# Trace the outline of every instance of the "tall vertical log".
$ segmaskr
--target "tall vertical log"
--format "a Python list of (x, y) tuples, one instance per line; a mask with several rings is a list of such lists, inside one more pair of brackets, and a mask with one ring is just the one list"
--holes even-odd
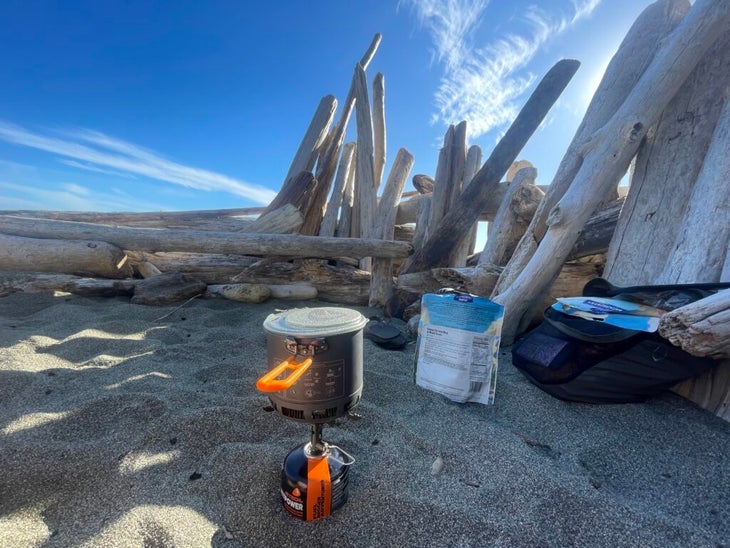
[(543, 295), (552, 283), (574, 244), (581, 229), (597, 206), (609, 195), (618, 179), (627, 169), (648, 129), (656, 124), (663, 110), (698, 63), (725, 29), (730, 17), (730, 2), (715, 2), (711, 0), (697, 0), (644, 73), (626, 100), (606, 125), (596, 132), (591, 140), (580, 168), (567, 192), (551, 211), (547, 221), (548, 230), (532, 258), (505, 292), (497, 296), (495, 300), (505, 306), (502, 340), (504, 344), (510, 344), (527, 316), (530, 306)]
[[(302, 228), (302, 233), (309, 234), (317, 234), (324, 212), (324, 207), (334, 178), (337, 163), (344, 140), (347, 127), (355, 102), (353, 83), (351, 85), (337, 125), (332, 131), (330, 142), (325, 152), (321, 156), (315, 173), (318, 183), (313, 196), (311, 214), (305, 217), (305, 222)], [(361, 59), (359, 64), (366, 69), (373, 57), (381, 41), (381, 34), (376, 34), (367, 50)]]
[(450, 125), (444, 137), (443, 145), (439, 152), (437, 167), (434, 182), (434, 188), (430, 208), (429, 226), (435, 228), (447, 212), (448, 207), (451, 194), (450, 184), (451, 158), (454, 137), (455, 127)]
[(513, 256), (500, 277), (495, 292), (500, 293), (508, 288), (527, 264), (545, 235), (548, 215), (569, 188), (582, 164), (586, 146), (595, 132), (608, 122), (632, 90), (653, 59), (664, 40), (680, 22), (689, 8), (688, 0), (659, 0), (646, 8), (633, 24), (610, 62), (581, 123), (563, 158), (540, 206)]
[(489, 197), (496, 189), (502, 177), (574, 75), (580, 63), (575, 60), (561, 60), (552, 67), (539, 84), (517, 117), (484, 164), (474, 177), (452, 209), (432, 231), (427, 243), (421, 251), (416, 251), (411, 260), (404, 264), (401, 272), (416, 272), (439, 266), (446, 266), (452, 263), (452, 258), (458, 243), (477, 220)]
[[(460, 267), (466, 266), (466, 262), (468, 258), (474, 251), (476, 241), (478, 226), (478, 220), (472, 226), (465, 236), (458, 244), (458, 250), (454, 257), (454, 267)], [(470, 183), (481, 165), (482, 155), (482, 149), (477, 145), (472, 145), (468, 150), (464, 169), (462, 193)]]
[(385, 90), (384, 77), (382, 73), (377, 73), (373, 81), (372, 88), (373, 92), (372, 105), (373, 140), (374, 144), (374, 180), (376, 191), (380, 187), (386, 158), (386, 135), (385, 112)]
[[(374, 233), (375, 211), (377, 206), (373, 167), (373, 136), (372, 121), (365, 72), (359, 64), (355, 69), (354, 82), (355, 86), (357, 133), (356, 180), (356, 203), (355, 208), (359, 213), (359, 236), (363, 238), (372, 238)], [(370, 262), (369, 258), (364, 258), (361, 262), (361, 269), (369, 270)]]
[(343, 195), (346, 183), (354, 164), (353, 159), (355, 143), (345, 143), (339, 164), (332, 194), (324, 217), (321, 224), (319, 234), (321, 236), (330, 237), (335, 235), (335, 231), (337, 224), (339, 210), (343, 200)]
[[(394, 227), (398, 203), (401, 198), (404, 186), (414, 162), (413, 156), (405, 149), (401, 148), (398, 152), (387, 181), (378, 208), (377, 220), (374, 230), (374, 237), (378, 237), (384, 240), (394, 240)], [(375, 258), (372, 262), (371, 284), (369, 298), (369, 306), (385, 306), (392, 292), (393, 282), (393, 268), (391, 259), (382, 260)]]
[(352, 225), (354, 195), (355, 169), (354, 163), (356, 160), (357, 149), (355, 143), (353, 143), (353, 156), (343, 192), (343, 197), (341, 207), (340, 217), (337, 228), (336, 235), (339, 237), (350, 237), (354, 234), (351, 229)]

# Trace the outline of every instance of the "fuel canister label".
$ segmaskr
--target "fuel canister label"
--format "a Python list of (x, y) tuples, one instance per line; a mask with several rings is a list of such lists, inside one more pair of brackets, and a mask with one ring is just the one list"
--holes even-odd
[(314, 458), (308, 460), (308, 484), (306, 502), (306, 520), (311, 521), (320, 519), (330, 515), (331, 511), (332, 495), (332, 486), (328, 461), (326, 457)]
[(304, 519), (304, 505), (303, 500), (298, 488), (294, 488), (294, 490), (290, 492), (281, 489), (281, 494), (285, 509), (294, 516), (300, 519)]

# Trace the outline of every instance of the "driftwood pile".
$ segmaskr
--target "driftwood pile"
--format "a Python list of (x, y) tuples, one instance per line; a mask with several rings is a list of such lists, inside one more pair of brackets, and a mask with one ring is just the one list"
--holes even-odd
[[(321, 99), (276, 198), (265, 208), (167, 213), (89, 213), (18, 211), (0, 212), (0, 295), (15, 291), (59, 290), (89, 295), (131, 295), (135, 303), (171, 302), (205, 294), (261, 303), (266, 298), (318, 299), (346, 304), (368, 304), (405, 319), (415, 312), (421, 294), (449, 287), (487, 296), (504, 305), (503, 343), (510, 344), (556, 296), (579, 295), (586, 280), (601, 275), (620, 285), (730, 281), (728, 242), (730, 238), (730, 105), (730, 2), (657, 0), (638, 17), (611, 62), (550, 185), (536, 186), (538, 169), (517, 156), (580, 66), (576, 60), (560, 60), (544, 77), (485, 162), (480, 147), (467, 144), (467, 122), (448, 127), (434, 177), (416, 173), (412, 178), (415, 193), (403, 193), (415, 159), (406, 149), (399, 150), (385, 178), (386, 127), (383, 74), (376, 74), (368, 91), (366, 70), (381, 41), (378, 34), (355, 67), (351, 87), (335, 122), (338, 102), (331, 94)], [(728, 358), (730, 297), (727, 291), (663, 317), (661, 334), (694, 354)], [(730, 419), (730, 363), (679, 391)], [(485, 249), (474, 252), (477, 222), (488, 221), (489, 231)], [(345, 143), (345, 134), (354, 109), (357, 140)], [(629, 194), (619, 192), (619, 182), (631, 167)]]

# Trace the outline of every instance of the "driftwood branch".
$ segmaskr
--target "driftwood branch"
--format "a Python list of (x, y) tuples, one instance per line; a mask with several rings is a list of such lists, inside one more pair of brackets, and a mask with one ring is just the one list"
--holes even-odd
[(7, 216), (0, 218), (0, 233), (29, 237), (81, 240), (101, 240), (123, 248), (150, 252), (161, 251), (176, 251), (210, 253), (226, 253), (287, 256), (292, 257), (331, 257), (346, 256), (358, 258), (367, 257), (381, 257), (400, 258), (408, 256), (413, 248), (405, 242), (350, 238), (327, 238), (297, 235), (251, 234), (131, 228), (38, 219), (27, 219)]
[(579, 65), (577, 60), (561, 60), (549, 71), (539, 84), (513, 123), (485, 163), (468, 186), (452, 209), (432, 231), (423, 249), (416, 252), (412, 258), (404, 266), (403, 272), (419, 271), (438, 266), (448, 266), (451, 262), (452, 254), (458, 247), (458, 243), (477, 220), (489, 196), (497, 186), (500, 180), (542, 120), (574, 75)]
[(322, 98), (309, 125), (304, 137), (293, 159), (288, 172), (285, 178), (285, 182), (294, 177), (302, 171), (312, 172), (316, 161), (318, 150), (327, 135), (329, 128), (332, 123), (337, 105), (337, 101), (335, 97), (330, 94)]
[(715, 358), (730, 358), (730, 290), (722, 290), (713, 295), (666, 313), (660, 318), (659, 329), (659, 334), (688, 353), (699, 356), (707, 356)]

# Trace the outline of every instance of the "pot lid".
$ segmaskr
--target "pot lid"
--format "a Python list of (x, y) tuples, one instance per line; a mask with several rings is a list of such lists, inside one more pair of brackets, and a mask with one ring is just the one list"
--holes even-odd
[(263, 325), (264, 329), (272, 333), (277, 333), (287, 335), (312, 336), (331, 336), (360, 330), (366, 325), (367, 320), (360, 312), (351, 309), (335, 307), (321, 307), (317, 308), (308, 308), (294, 309), (272, 314), (267, 317)]

